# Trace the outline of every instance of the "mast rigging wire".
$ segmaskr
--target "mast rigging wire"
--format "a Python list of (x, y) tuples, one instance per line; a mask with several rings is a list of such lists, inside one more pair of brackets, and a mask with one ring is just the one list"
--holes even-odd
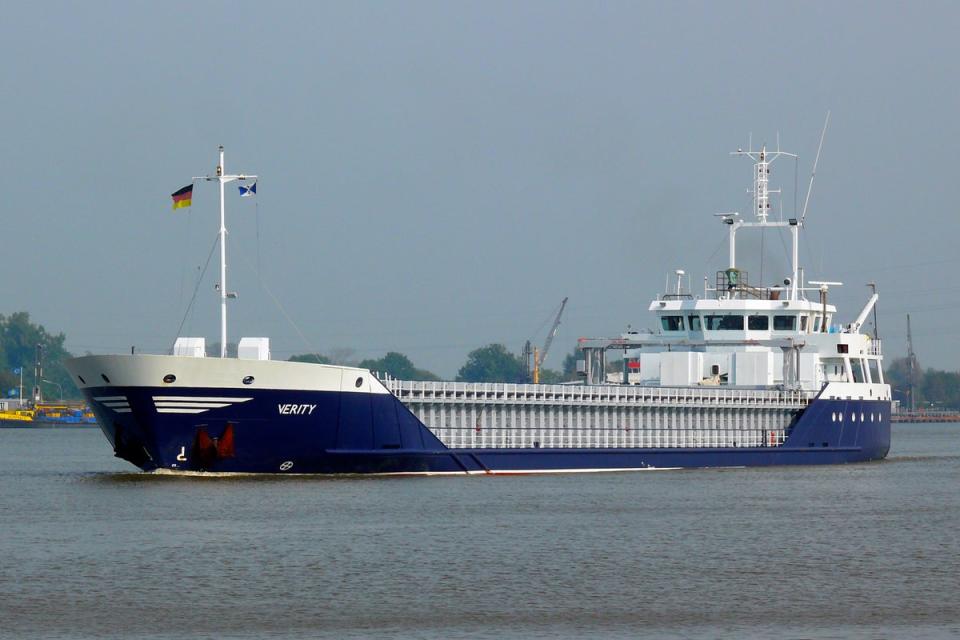
[(219, 243), (219, 231), (213, 243), (202, 271), (195, 285), (192, 296), (183, 317), (177, 330), (175, 339), (180, 337), (180, 333), (183, 327), (196, 299), (199, 288), (208, 267), (213, 254)]

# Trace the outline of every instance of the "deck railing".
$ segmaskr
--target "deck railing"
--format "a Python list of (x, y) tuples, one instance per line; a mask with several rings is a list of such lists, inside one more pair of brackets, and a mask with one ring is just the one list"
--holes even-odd
[(798, 408), (806, 406), (815, 394), (811, 391), (776, 389), (726, 389), (718, 387), (658, 387), (635, 385), (555, 385), (429, 381), (408, 381), (389, 378), (380, 378), (388, 390), (402, 400), (441, 402), (447, 401), (490, 404), (609, 405), (733, 406), (740, 407), (783, 407)]

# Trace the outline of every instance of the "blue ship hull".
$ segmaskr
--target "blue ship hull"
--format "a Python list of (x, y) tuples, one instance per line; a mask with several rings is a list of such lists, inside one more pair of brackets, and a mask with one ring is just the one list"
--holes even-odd
[[(890, 447), (890, 402), (875, 400), (831, 400), (816, 398), (794, 418), (784, 443), (778, 446), (706, 448), (448, 448), (393, 395), (320, 391), (242, 390), (249, 400), (197, 415), (157, 412), (153, 397), (169, 393), (169, 389), (109, 386), (83, 389), (117, 455), (146, 471), (157, 470), (257, 473), (366, 474), (442, 474), (529, 473), (636, 470), (666, 468), (734, 467), (797, 464), (838, 464), (883, 459)], [(130, 408), (119, 413), (94, 399), (98, 397), (123, 395)], [(225, 396), (224, 388), (177, 389), (180, 395), (196, 397)], [(280, 407), (294, 404), (314, 407), (303, 414), (279, 412)], [(861, 415), (877, 416), (877, 420), (849, 419)], [(839, 414), (848, 416), (847, 420), (832, 419)]]

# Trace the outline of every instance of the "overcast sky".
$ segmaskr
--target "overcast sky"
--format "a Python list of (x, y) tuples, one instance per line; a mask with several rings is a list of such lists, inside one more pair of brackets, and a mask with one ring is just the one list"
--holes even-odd
[[(905, 353), (905, 314), (910, 312), (921, 365), (956, 370), (960, 361), (957, 155), (960, 139), (960, 5), (953, 3), (735, 3), (485, 2), (288, 3), (182, 2), (5, 3), (0, 33), (3, 91), (2, 209), (4, 283), (0, 314), (25, 309), (50, 330), (66, 332), (69, 350), (82, 352), (165, 351), (171, 346), (217, 232), (216, 187), (198, 183), (191, 209), (172, 212), (169, 194), (215, 168), (217, 144), (226, 145), (227, 170), (260, 174), (256, 200), (228, 191), (228, 286), (241, 296), (231, 307), (231, 337), (270, 335), (275, 356), (350, 347), (358, 358), (402, 350), (418, 365), (452, 377), (472, 348), (497, 341), (518, 352), (527, 337), (540, 342), (562, 297), (571, 298), (548, 366), (557, 366), (579, 336), (614, 336), (626, 328), (653, 326), (646, 310), (670, 271), (686, 268), (696, 289), (727, 260), (724, 229), (714, 212), (749, 209), (750, 163), (727, 154), (751, 139), (801, 154), (798, 165), (781, 158), (771, 180), (783, 188), (783, 214), (793, 215), (795, 182), (803, 198), (825, 113), (832, 113), (810, 205), (801, 256), (808, 278), (843, 281), (831, 295), (846, 323), (858, 314), (873, 279), (880, 289), (879, 326), (887, 357)], [(215, 255), (181, 333), (219, 340)], [(746, 252), (764, 249), (763, 276), (768, 283), (787, 275), (789, 261), (776, 234), (741, 244), (751, 280), (758, 281), (761, 259), (746, 260)]]

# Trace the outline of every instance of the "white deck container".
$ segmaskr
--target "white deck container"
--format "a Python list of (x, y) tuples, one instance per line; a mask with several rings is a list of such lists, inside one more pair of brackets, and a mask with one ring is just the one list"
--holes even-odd
[(198, 357), (200, 358), (205, 357), (205, 338), (201, 337), (180, 337), (175, 340), (173, 356)]
[(246, 360), (270, 360), (269, 338), (265, 337), (245, 337), (240, 340), (238, 347), (238, 358)]

